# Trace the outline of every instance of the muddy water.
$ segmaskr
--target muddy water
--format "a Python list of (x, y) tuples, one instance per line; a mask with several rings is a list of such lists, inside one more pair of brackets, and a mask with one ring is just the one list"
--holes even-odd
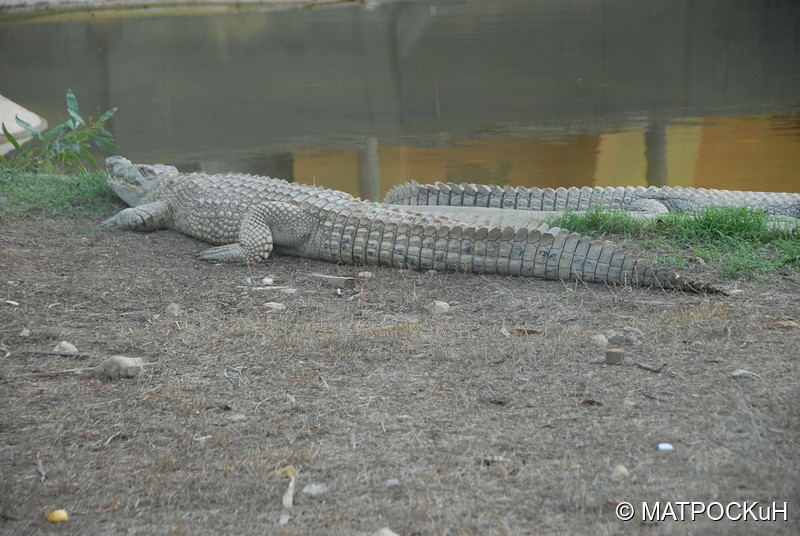
[(652, 184), (800, 192), (800, 2), (749, 0), (600, 0), (593, 2), (563, 0), (441, 1), (364, 4), (302, 10), (270, 10), (101, 12), (0, 21), (0, 93), (55, 122), (65, 114), (64, 93), (72, 87), (86, 114), (97, 106), (120, 108), (110, 125), (123, 154), (138, 161), (172, 163), (185, 170), (244, 171), (333, 187), (377, 199), (392, 185), (408, 179), (465, 181), (544, 186)]

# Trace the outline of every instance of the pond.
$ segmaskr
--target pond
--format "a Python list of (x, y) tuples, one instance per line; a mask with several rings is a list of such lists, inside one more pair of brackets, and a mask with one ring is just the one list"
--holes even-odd
[(378, 200), (392, 185), (411, 179), (544, 186), (669, 185), (800, 192), (800, 2), (753, 0), (597, 0), (507, 0), (503, 1), (419, 0), (298, 9), (255, 8), (205, 11), (145, 10), (0, 19), (0, 93), (56, 123), (65, 113), (65, 91), (73, 88), (85, 116), (96, 108), (119, 107), (109, 126), (123, 154), (134, 161), (171, 163), (183, 170), (241, 171), (318, 184)]

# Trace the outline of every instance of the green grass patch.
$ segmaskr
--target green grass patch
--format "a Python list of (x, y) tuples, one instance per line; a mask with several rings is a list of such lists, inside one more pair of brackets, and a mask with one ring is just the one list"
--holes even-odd
[(33, 174), (17, 170), (13, 171), (7, 170), (0, 173), (0, 219), (20, 216), (24, 214), (47, 215), (64, 215), (72, 217), (85, 217), (96, 218), (119, 210), (120, 202), (107, 186), (108, 175), (105, 171), (81, 172), (71, 175)]
[(693, 263), (703, 264), (717, 270), (725, 278), (747, 277), (761, 280), (771, 273), (787, 271), (795, 275), (800, 271), (800, 222), (773, 221), (761, 211), (742, 207), (733, 208), (711, 207), (697, 213), (670, 213), (654, 218), (636, 218), (618, 211), (607, 211), (595, 207), (583, 213), (569, 212), (547, 223), (597, 238), (609, 238), (626, 243), (635, 243), (639, 248), (647, 251), (658, 264), (683, 269), (690, 268)]

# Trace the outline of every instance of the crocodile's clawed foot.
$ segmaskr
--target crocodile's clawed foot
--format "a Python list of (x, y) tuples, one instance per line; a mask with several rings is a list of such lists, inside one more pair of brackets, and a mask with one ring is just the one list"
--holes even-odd
[(98, 226), (103, 228), (114, 227), (116, 226), (116, 215), (115, 215), (99, 223)]
[(243, 249), (239, 243), (234, 243), (225, 245), (213, 247), (205, 250), (197, 254), (197, 258), (204, 261), (235, 263), (246, 263), (248, 262)]

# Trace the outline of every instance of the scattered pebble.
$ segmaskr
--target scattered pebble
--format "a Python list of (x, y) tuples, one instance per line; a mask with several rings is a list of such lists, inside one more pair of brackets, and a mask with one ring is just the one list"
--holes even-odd
[(26, 328), (27, 329), (23, 329), (18, 335), (21, 337), (28, 337), (31, 335), (31, 331), (30, 330)]
[(315, 496), (323, 494), (327, 491), (327, 486), (324, 484), (319, 484), (314, 483), (306, 485), (303, 489), (303, 493), (310, 496)]
[(663, 442), (658, 444), (658, 450), (661, 452), (667, 452), (672, 451), (674, 450), (674, 446), (670, 443), (666, 442)]
[(278, 302), (267, 302), (263, 304), (263, 307), (274, 310), (278, 311), (285, 310), (287, 306), (283, 304)]
[(624, 349), (616, 348), (608, 349), (605, 354), (605, 364), (620, 365), (624, 363), (625, 353)]
[(357, 274), (357, 277), (361, 279), (366, 279), (374, 277), (374, 273), (367, 271), (362, 271)]
[(13, 306), (17, 306), (21, 305), (17, 302), (12, 300), (7, 300), (6, 299), (5, 304)]
[(450, 306), (447, 302), (439, 301), (433, 301), (428, 307), (429, 311), (434, 314), (442, 314), (446, 313), (450, 310)]
[(78, 349), (72, 344), (66, 341), (62, 341), (55, 346), (54, 351), (59, 352), (78, 352)]
[(608, 346), (609, 342), (606, 336), (601, 334), (597, 334), (590, 337), (590, 343), (600, 348), (604, 348)]
[(608, 338), (608, 344), (613, 346), (632, 345), (640, 345), (643, 336), (643, 332), (637, 328), (630, 327), (628, 326), (623, 328), (620, 332)]
[(231, 422), (242, 422), (246, 420), (247, 416), (243, 414), (239, 413), (235, 413), (228, 416), (228, 420)]
[(181, 315), (182, 313), (182, 308), (179, 304), (175, 303), (170, 303), (166, 308), (165, 310), (167, 314), (171, 315), (176, 317)]
[(110, 356), (94, 369), (112, 380), (123, 378), (134, 378), (143, 372), (142, 358), (131, 358), (123, 356)]
[(270, 286), (274, 284), (274, 280), (272, 278), (268, 277), (265, 277), (261, 279), (261, 284), (268, 286)]
[(734, 378), (760, 378), (760, 375), (743, 369), (737, 369), (733, 371), (732, 376)]
[(629, 477), (629, 471), (624, 465), (618, 464), (613, 468), (611, 478), (614, 481), (621, 481)]
[(58, 509), (53, 511), (44, 513), (45, 517), (48, 521), (53, 523), (62, 522), (68, 521), (69, 517), (65, 509)]
[(246, 277), (240, 279), (240, 283), (244, 285), (250, 285), (253, 283), (252, 278), (248, 277)]
[(400, 535), (396, 533), (387, 527), (383, 527), (369, 536), (398, 536)]
[(400, 485), (400, 481), (398, 479), (394, 478), (390, 478), (384, 482), (384, 486), (387, 488), (391, 488), (396, 487)]

